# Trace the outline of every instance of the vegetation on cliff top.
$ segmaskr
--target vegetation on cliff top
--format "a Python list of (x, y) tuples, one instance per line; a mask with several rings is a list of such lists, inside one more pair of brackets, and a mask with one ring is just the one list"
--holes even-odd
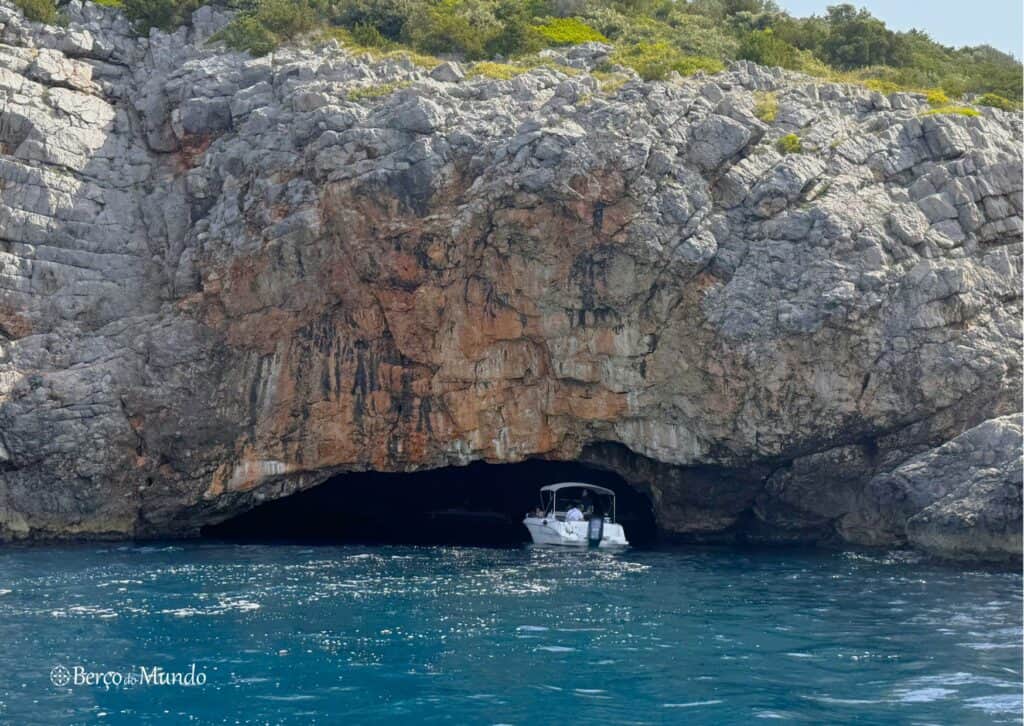
[[(217, 38), (234, 48), (261, 54), (292, 38), (318, 29), (358, 46), (387, 50), (403, 48), (421, 53), (452, 55), (468, 60), (508, 61), (550, 47), (595, 40), (614, 43), (613, 62), (634, 68), (645, 79), (660, 79), (675, 71), (685, 75), (699, 70), (716, 71), (728, 60), (743, 59), (799, 71), (836, 81), (861, 83), (877, 91), (936, 89), (946, 100), (933, 102), (939, 108), (967, 92), (985, 94), (989, 107), (1018, 109), (1022, 94), (1022, 65), (1014, 58), (987, 45), (954, 49), (937, 43), (922, 31), (895, 32), (867, 11), (846, 3), (829, 7), (825, 15), (797, 18), (783, 11), (771, 0), (214, 0), (241, 12)], [(142, 33), (153, 27), (169, 29), (188, 20), (189, 14), (205, 0), (102, 0), (103, 4), (120, 3)], [(15, 0), (39, 19), (48, 18), (54, 0)]]
[(59, 23), (60, 17), (54, 0), (14, 0), (15, 3), (29, 20), (51, 24)]

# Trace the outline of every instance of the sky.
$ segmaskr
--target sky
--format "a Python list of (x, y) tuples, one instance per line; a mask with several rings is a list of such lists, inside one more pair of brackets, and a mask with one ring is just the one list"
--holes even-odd
[[(1024, 0), (845, 0), (858, 7), (864, 7), (894, 30), (921, 29), (938, 42), (955, 47), (988, 44), (1021, 59), (1024, 40)], [(844, 0), (776, 0), (777, 4), (792, 15), (802, 17), (814, 14), (823, 15), (829, 5), (839, 4)]]

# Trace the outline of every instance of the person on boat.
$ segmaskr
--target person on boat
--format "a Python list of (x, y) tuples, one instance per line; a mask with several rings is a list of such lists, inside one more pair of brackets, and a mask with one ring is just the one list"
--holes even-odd
[(578, 521), (583, 521), (584, 517), (583, 513), (579, 507), (574, 504), (566, 513), (565, 517), (565, 521), (569, 522)]
[(580, 508), (585, 518), (588, 518), (594, 514), (594, 504), (589, 491), (584, 490), (582, 496), (582, 500)]

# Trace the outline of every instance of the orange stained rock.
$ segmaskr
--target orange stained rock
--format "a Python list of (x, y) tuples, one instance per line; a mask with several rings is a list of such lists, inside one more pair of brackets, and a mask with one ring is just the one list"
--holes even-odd
[(254, 314), (235, 319), (230, 322), (226, 331), (228, 342), (233, 346), (243, 349), (255, 349), (264, 354), (272, 353), (276, 348), (280, 340), (285, 339), (299, 327), (299, 322), (294, 315), (284, 310), (273, 308)]
[(599, 354), (608, 355), (612, 355), (616, 354), (616, 350), (615, 341), (616, 335), (613, 330), (606, 328), (600, 328), (591, 333), (592, 337), (593, 352)]
[(270, 302), (261, 295), (261, 278), (268, 273), (269, 261), (263, 255), (252, 255), (233, 259), (225, 274), (216, 281), (216, 292), (220, 293), (222, 302), (228, 314), (234, 317), (262, 309)]
[(407, 284), (420, 282), (424, 272), (415, 256), (402, 251), (389, 251), (382, 261), (385, 268), (389, 270), (394, 281)]
[(32, 325), (30, 319), (26, 316), (12, 309), (8, 306), (0, 307), (0, 329), (9, 339), (16, 339), (24, 337), (32, 333)]
[(553, 395), (553, 409), (558, 413), (571, 415), (582, 420), (599, 421), (613, 421), (618, 417), (628, 411), (627, 399), (625, 394), (612, 392), (605, 389), (592, 386), (563, 385), (560, 391)]
[(444, 405), (451, 418), (454, 429), (458, 435), (479, 428), (480, 409), (486, 409), (489, 405), (493, 405), (493, 400), (488, 400), (484, 392), (479, 392), (474, 388), (450, 391), (443, 395)]
[(523, 326), (520, 316), (516, 311), (508, 308), (499, 308), (495, 310), (483, 310), (476, 314), (472, 314), (457, 327), (456, 331), (461, 349), (467, 358), (472, 359), (481, 357), (483, 349), (496, 340), (515, 340), (523, 335)]
[(229, 477), (231, 467), (229, 463), (225, 462), (218, 467), (211, 478), (210, 483), (201, 498), (209, 500), (215, 499), (225, 491), (225, 486), (226, 482)]
[(351, 317), (356, 327), (356, 337), (360, 337), (371, 339), (378, 337), (386, 325), (386, 319), (379, 305), (375, 304), (366, 304), (352, 310)]
[(434, 334), (440, 326), (442, 313), (445, 309), (443, 292), (437, 288), (429, 285), (418, 288), (415, 292), (392, 290), (378, 292), (378, 298), (384, 310), (384, 315), (396, 346), (402, 353), (411, 359), (421, 362), (431, 361), (434, 356)]

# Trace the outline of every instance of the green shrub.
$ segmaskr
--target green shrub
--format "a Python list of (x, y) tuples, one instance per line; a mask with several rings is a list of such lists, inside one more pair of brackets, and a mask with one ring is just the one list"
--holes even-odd
[(396, 91), (411, 85), (411, 81), (398, 81), (375, 86), (361, 87), (350, 90), (347, 94), (348, 100), (353, 101), (378, 98), (386, 96)]
[(508, 64), (485, 61), (474, 63), (467, 75), (471, 77), (484, 77), (502, 80), (508, 80), (527, 71), (527, 67)]
[(191, 13), (202, 4), (202, 0), (123, 0), (123, 8), (126, 15), (132, 22), (137, 32), (145, 34), (152, 28), (157, 28), (169, 32), (190, 20)]
[(485, 52), (489, 57), (500, 56), (509, 57), (538, 51), (549, 44), (536, 28), (530, 24), (530, 19), (524, 15), (516, 15), (504, 19), (500, 30), (488, 37), (485, 43)]
[(950, 99), (942, 89), (937, 88), (931, 89), (926, 92), (926, 101), (934, 108), (946, 106), (950, 104)]
[(374, 52), (375, 49), (367, 49), (376, 59), (405, 59), (420, 67), (430, 70), (442, 64), (443, 61), (437, 57), (411, 51), (401, 48), (381, 52)]
[(250, 15), (240, 14), (233, 19), (229, 24), (210, 38), (210, 42), (222, 41), (230, 48), (242, 51), (247, 51), (254, 56), (262, 56), (274, 50), (278, 44), (278, 38), (254, 17)]
[(116, 8), (123, 8), (123, 0), (91, 0), (95, 4), (107, 7)]
[(842, 69), (851, 69), (875, 65), (904, 65), (912, 59), (912, 51), (904, 37), (888, 29), (882, 21), (874, 17), (865, 9), (858, 10), (851, 4), (838, 4), (827, 7), (828, 32), (821, 40), (818, 51), (823, 59), (833, 66)]
[(982, 95), (976, 101), (977, 105), (992, 107), (1005, 111), (1013, 112), (1020, 110), (1020, 105), (1015, 103), (1004, 97), (998, 94), (989, 92)]
[(532, 54), (525, 56), (521, 56), (512, 61), (513, 65), (528, 70), (541, 67), (546, 67), (568, 76), (580, 76), (583, 72), (579, 69), (557, 63), (554, 59), (536, 54)]
[(900, 91), (901, 89), (899, 85), (893, 82), (879, 79), (869, 79), (863, 82), (863, 85), (870, 90), (878, 92), (886, 95)]
[(538, 67), (547, 67), (569, 76), (580, 75), (580, 70), (558, 64), (550, 59), (537, 56), (524, 56), (511, 63), (501, 63), (490, 61), (478, 61), (469, 68), (466, 76), (473, 77), (482, 77), (503, 80), (508, 80)]
[(350, 36), (353, 42), (358, 45), (364, 47), (384, 48), (388, 45), (388, 41), (375, 26), (365, 23), (359, 23), (352, 27), (350, 31)]
[(738, 53), (739, 58), (749, 60), (763, 65), (780, 67), (799, 71), (803, 66), (798, 49), (778, 38), (769, 27), (768, 29), (752, 31), (746, 35), (741, 43)]
[(798, 136), (794, 132), (780, 137), (776, 143), (776, 147), (779, 152), (784, 155), (803, 152), (802, 144)]
[(350, 30), (360, 25), (374, 27), (387, 41), (396, 42), (402, 40), (405, 35), (405, 27), (413, 12), (415, 5), (420, 4), (415, 0), (346, 0), (332, 6), (331, 22)]
[(716, 59), (699, 56), (688, 56), (664, 41), (653, 43), (642, 42), (625, 48), (618, 48), (612, 55), (613, 62), (632, 68), (645, 80), (664, 80), (673, 70), (684, 76), (691, 75), (701, 70), (714, 73), (724, 69), (724, 64)]
[(949, 74), (940, 79), (939, 86), (949, 97), (956, 98), (962, 97), (963, 95), (971, 90), (971, 82), (965, 76), (958, 74)]
[(318, 17), (310, 3), (305, 0), (258, 0), (253, 17), (262, 25), (281, 40), (290, 39), (314, 29), (318, 23)]
[(290, 0), (257, 0), (250, 10), (241, 12), (223, 29), (210, 38), (210, 42), (224, 41), (227, 46), (236, 50), (247, 51), (256, 57), (270, 52), (283, 42), (314, 29), (318, 23), (317, 16), (312, 7), (305, 1), (294, 2)]
[(982, 115), (978, 111), (972, 108), (963, 106), (954, 106), (950, 105), (932, 109), (923, 113), (922, 116), (939, 115), (959, 115), (971, 117), (976, 117)]
[(769, 123), (774, 122), (777, 117), (778, 111), (778, 102), (776, 94), (768, 92), (755, 94), (755, 102), (754, 113), (757, 118), (764, 122)]
[(394, 59), (406, 59), (417, 65), (427, 69), (432, 69), (443, 63), (439, 58), (419, 53), (386, 41), (384, 46), (368, 46), (356, 42), (351, 32), (345, 28), (333, 27), (323, 27), (320, 32), (321, 38), (336, 40), (350, 51), (357, 54), (368, 54), (373, 60)]
[(680, 2), (663, 2), (652, 11), (630, 10), (618, 2), (591, 0), (580, 5), (579, 18), (621, 47), (642, 43), (666, 42), (684, 55), (703, 56), (721, 59), (736, 58), (739, 41), (731, 26), (717, 19), (692, 12), (693, 5)]
[(689, 76), (701, 71), (709, 73), (717, 73), (723, 71), (725, 67), (724, 63), (717, 59), (703, 56), (692, 56), (684, 55), (674, 63), (671, 69), (676, 71), (683, 76)]
[(623, 86), (629, 81), (629, 77), (620, 73), (597, 70), (595, 70), (590, 73), (598, 82), (600, 90), (605, 93), (613, 93)]
[(28, 20), (52, 25), (57, 23), (60, 17), (56, 7), (55, 0), (14, 0), (16, 4)]
[(567, 18), (553, 18), (540, 25), (535, 26), (536, 31), (549, 43), (556, 46), (569, 45), (574, 45), (592, 41), (607, 42), (607, 38), (598, 31), (574, 17)]
[(411, 43), (417, 50), (430, 54), (440, 54), (457, 53), (464, 55), (467, 59), (481, 59), (486, 57), (485, 46), (487, 40), (493, 34), (475, 24), (468, 18), (457, 12), (456, 2), (446, 0), (438, 5), (424, 8), (414, 16), (413, 20), (407, 24), (407, 36)]

